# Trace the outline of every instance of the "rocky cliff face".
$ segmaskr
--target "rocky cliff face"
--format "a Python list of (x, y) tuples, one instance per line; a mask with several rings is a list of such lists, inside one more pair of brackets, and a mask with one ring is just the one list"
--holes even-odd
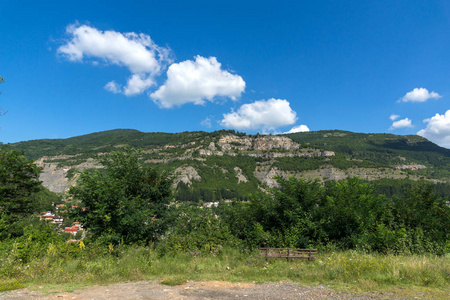
[(51, 162), (45, 162), (49, 161), (62, 158), (62, 156), (49, 157), (45, 156), (35, 162), (38, 166), (43, 168), (43, 172), (41, 174), (39, 178), (42, 181), (43, 185), (51, 191), (57, 193), (63, 193), (67, 191), (71, 186), (75, 185), (79, 175), (74, 172), (72, 177), (68, 178), (68, 174), (69, 170), (74, 169), (81, 171), (86, 169), (90, 169), (99, 168), (99, 167), (92, 158), (88, 159), (84, 162), (80, 164), (74, 166), (68, 167), (63, 167), (59, 166), (59, 163)]
[(221, 137), (218, 141), (218, 145), (223, 149), (227, 151), (234, 149), (242, 151), (250, 150), (263, 151), (269, 151), (273, 149), (293, 150), (297, 150), (300, 145), (289, 138), (282, 136), (263, 136), (259, 135), (255, 136), (247, 136), (241, 137), (234, 135), (226, 135)]
[(299, 157), (303, 156), (310, 157), (318, 157), (322, 156), (326, 157), (335, 155), (334, 151), (320, 151), (316, 149), (310, 149), (306, 152), (300, 150), (300, 144), (293, 141), (290, 138), (282, 136), (271, 136), (261, 135), (240, 137), (235, 135), (225, 135), (218, 138), (217, 145), (212, 141), (207, 148), (199, 150), (199, 154), (203, 156), (219, 155), (220, 156), (227, 155), (234, 156), (238, 154), (254, 157), (270, 158), (287, 157)]
[(183, 182), (189, 186), (191, 185), (193, 180), (201, 180), (201, 178), (198, 173), (196, 169), (191, 166), (184, 166), (177, 168), (175, 171), (176, 177), (173, 182), (173, 187), (177, 187), (178, 183)]
[[(162, 158), (147, 159), (146, 163), (169, 163), (182, 160), (186, 161), (193, 160), (204, 161), (204, 156), (231, 156), (242, 155), (267, 159), (264, 165), (259, 165), (255, 170), (253, 175), (262, 183), (271, 187), (276, 186), (275, 174), (286, 178), (294, 173), (283, 172), (272, 166), (274, 159), (282, 157), (327, 157), (336, 155), (331, 151), (321, 151), (317, 149), (302, 148), (301, 145), (284, 136), (270, 136), (266, 135), (246, 136), (239, 136), (231, 134), (225, 134), (211, 141), (195, 141), (180, 145), (169, 144), (148, 149), (144, 153), (149, 154), (158, 153)], [(35, 162), (44, 169), (40, 179), (45, 187), (56, 193), (64, 193), (78, 180), (78, 173), (69, 170), (76, 169), (80, 171), (99, 167), (92, 158), (78, 164), (65, 166), (61, 161), (73, 159), (77, 156), (62, 155), (50, 157), (46, 156)], [(193, 181), (202, 181), (197, 169), (187, 164), (175, 169), (174, 188), (181, 182), (191, 185)], [(345, 175), (333, 170), (321, 171), (320, 175), (332, 179), (344, 178)], [(249, 181), (240, 167), (236, 166), (234, 170), (238, 183), (245, 183)], [(200, 157), (193, 155), (197, 151)], [(173, 152), (179, 148), (181, 152)], [(322, 174), (327, 172), (332, 174)]]

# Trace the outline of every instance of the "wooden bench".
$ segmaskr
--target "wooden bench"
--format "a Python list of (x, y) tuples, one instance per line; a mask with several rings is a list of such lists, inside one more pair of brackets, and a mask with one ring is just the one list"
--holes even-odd
[(282, 248), (259, 248), (259, 254), (267, 259), (285, 259), (289, 261), (291, 259), (301, 259), (310, 261), (317, 258), (317, 249), (304, 249)]

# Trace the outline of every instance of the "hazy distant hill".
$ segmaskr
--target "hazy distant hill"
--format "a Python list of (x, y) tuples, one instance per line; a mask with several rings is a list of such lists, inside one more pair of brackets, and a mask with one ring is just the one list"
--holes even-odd
[(76, 181), (77, 176), (73, 169), (79, 170), (96, 167), (93, 155), (120, 149), (129, 146), (142, 149), (146, 162), (177, 174), (176, 182), (178, 187), (180, 200), (200, 200), (208, 201), (221, 199), (238, 198), (244, 199), (250, 194), (275, 185), (274, 175), (313, 178), (319, 178), (324, 181), (335, 180), (357, 175), (366, 180), (374, 181), (380, 185), (380, 191), (390, 194), (398, 192), (417, 181), (424, 181), (436, 183), (439, 192), (444, 195), (450, 194), (450, 150), (442, 148), (419, 136), (401, 136), (389, 134), (366, 134), (335, 130), (298, 133), (286, 135), (248, 135), (233, 131), (166, 133), (144, 133), (136, 130), (119, 129), (63, 139), (54, 139), (36, 140), (10, 144), (12, 148), (24, 151), (25, 155), (37, 161), (44, 169), (41, 179), (50, 190), (57, 192), (63, 192)]

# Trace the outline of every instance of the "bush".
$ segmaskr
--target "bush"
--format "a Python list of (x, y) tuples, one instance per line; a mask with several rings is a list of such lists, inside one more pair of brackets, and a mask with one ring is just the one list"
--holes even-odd
[(204, 209), (193, 207), (186, 207), (186, 209), (180, 211), (174, 227), (167, 231), (164, 237), (162, 237), (156, 249), (160, 255), (164, 255), (168, 253), (185, 252), (196, 255), (201, 253), (206, 254), (219, 254), (224, 246), (239, 247), (240, 243), (239, 239), (232, 235), (227, 225), (220, 219), (218, 215), (215, 215), (211, 209)]

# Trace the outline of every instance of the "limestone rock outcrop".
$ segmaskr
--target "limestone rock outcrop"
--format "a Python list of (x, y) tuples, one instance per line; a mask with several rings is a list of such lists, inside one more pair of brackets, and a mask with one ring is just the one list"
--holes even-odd
[(193, 180), (201, 180), (201, 178), (196, 170), (196, 169), (191, 166), (183, 166), (181, 167), (180, 167), (175, 170), (176, 178), (174, 179), (173, 186), (175, 187), (181, 182), (183, 182), (188, 185), (191, 185)]

